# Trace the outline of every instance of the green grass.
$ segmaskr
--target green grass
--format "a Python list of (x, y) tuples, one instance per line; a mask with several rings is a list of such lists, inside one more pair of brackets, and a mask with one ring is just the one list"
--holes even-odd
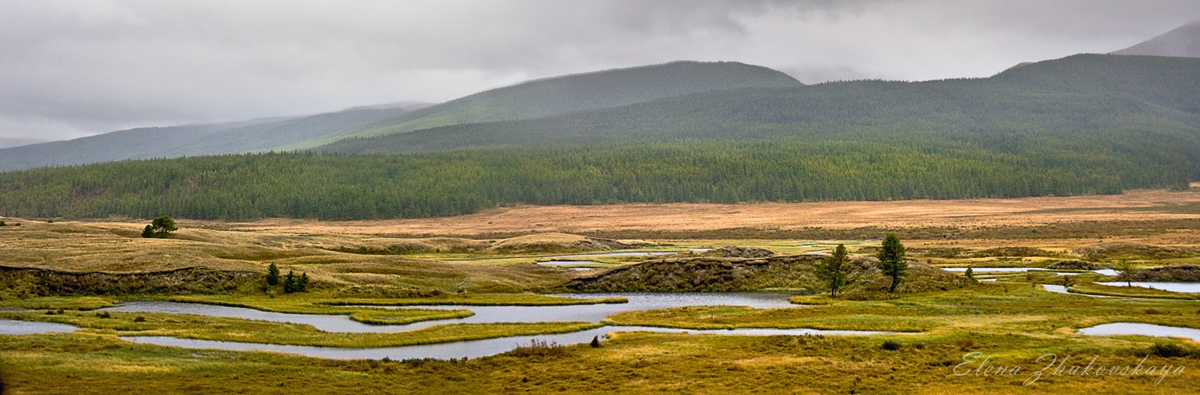
[(76, 297), (51, 296), (47, 297), (15, 298), (8, 298), (0, 299), (0, 306), (25, 309), (55, 309), (78, 310), (90, 310), (113, 306), (119, 302), (117, 299), (109, 297), (96, 297), (92, 296)]
[[(327, 360), (274, 353), (197, 350), (128, 343), (106, 334), (82, 333), (6, 337), (0, 344), (0, 367), (8, 390), (19, 394), (70, 393), (82, 394), (245, 393), (265, 394), (424, 393), (696, 393), (700, 394), (757, 393), (868, 393), (892, 394), (955, 393), (1130, 393), (1173, 394), (1194, 392), (1200, 355), (1166, 358), (1151, 354), (1154, 343), (1176, 344), (1193, 352), (1196, 346), (1141, 337), (1061, 337), (964, 333), (936, 337), (898, 336), (845, 337), (787, 336), (757, 337), (639, 333), (620, 333), (597, 349), (578, 344), (546, 356), (513, 353), (463, 361), (399, 361)], [(1049, 376), (1027, 387), (1022, 385), (1030, 373), (1043, 367), (1033, 361), (1044, 354), (1071, 355), (1085, 365), (1096, 355), (1095, 365), (1135, 365), (1146, 355), (1145, 366), (1187, 366), (1182, 376), (1165, 378), (1155, 386), (1155, 377), (1111, 377)], [(1020, 366), (1022, 374), (1011, 376), (954, 376), (953, 369), (969, 351), (991, 356), (993, 365)], [(890, 340), (900, 345), (896, 351), (882, 350), (881, 343)]]
[(1082, 283), (1069, 288), (1069, 292), (1083, 294), (1121, 297), (1154, 298), (1188, 300), (1195, 300), (1200, 299), (1200, 294), (1172, 292), (1162, 290), (1139, 287), (1107, 286), (1092, 283)]
[(1046, 334), (1115, 322), (1139, 322), (1196, 328), (1200, 328), (1200, 313), (1196, 304), (1183, 301), (1131, 299), (1102, 299), (1051, 293), (1027, 284), (986, 284), (967, 289), (933, 293), (902, 295), (890, 300), (855, 301), (830, 299), (824, 296), (796, 297), (793, 302), (802, 303), (801, 307), (778, 309), (755, 309), (731, 306), (694, 306), (659, 310), (624, 312), (610, 316), (603, 322), (616, 325), (638, 325), (704, 329), (743, 328), (808, 328), (838, 330), (861, 330), (907, 332), (950, 333), (967, 331), (1000, 334)]

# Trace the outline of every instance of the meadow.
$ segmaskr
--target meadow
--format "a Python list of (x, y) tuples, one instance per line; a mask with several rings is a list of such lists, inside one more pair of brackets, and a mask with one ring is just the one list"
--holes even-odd
[[(529, 206), (445, 220), (453, 230), (468, 228), (460, 221), (480, 221), (483, 233), (416, 231), (432, 220), (317, 222), (270, 220), (248, 223), (180, 221), (181, 229), (168, 240), (136, 237), (142, 222), (133, 220), (55, 221), (8, 218), (0, 233), (4, 254), (0, 276), (0, 319), (72, 324), (82, 329), (72, 332), (0, 336), (0, 380), (5, 394), (72, 393), (474, 393), (559, 392), (584, 393), (927, 393), (1008, 392), (1194, 393), (1200, 344), (1185, 338), (1084, 335), (1080, 329), (1108, 323), (1131, 322), (1200, 329), (1200, 305), (1194, 295), (1096, 284), (1116, 277), (1088, 271), (1047, 270), (1056, 262), (1082, 260), (1110, 269), (1124, 259), (1142, 270), (1200, 264), (1200, 235), (1193, 224), (1200, 216), (1182, 209), (1200, 192), (1145, 191), (1145, 204), (1086, 208), (1072, 221), (1071, 198), (1022, 199), (1020, 213), (998, 213), (980, 208), (1019, 205), (1002, 201), (959, 201), (962, 211), (878, 226), (817, 226), (840, 212), (855, 212), (867, 219), (875, 204), (800, 204), (778, 212), (778, 228), (739, 225), (736, 210), (770, 216), (752, 204), (716, 212), (731, 227), (706, 229), (668, 220), (673, 210), (637, 225), (569, 234), (549, 231), (581, 230), (521, 212), (622, 209), (618, 207), (544, 209)], [(553, 295), (582, 280), (626, 268), (670, 267), (671, 262), (714, 262), (737, 269), (779, 261), (795, 266), (794, 286), (770, 290), (792, 292), (791, 307), (692, 306), (616, 313), (599, 322), (445, 323), (397, 333), (334, 333), (299, 324), (184, 314), (93, 311), (131, 301), (168, 301), (242, 307), (268, 312), (343, 316), (365, 324), (402, 324), (471, 316), (473, 306), (562, 306), (625, 303), (622, 297), (580, 299)], [(794, 328), (883, 331), (874, 335), (746, 336), (636, 332), (614, 332), (596, 347), (532, 342), (505, 353), (479, 358), (444, 360), (337, 360), (278, 353), (188, 349), (122, 341), (121, 336), (169, 336), (190, 339), (351, 348), (399, 346), (518, 336), (532, 340), (550, 334), (592, 329), (604, 324), (698, 329)], [(893, 294), (866, 284), (832, 299), (805, 272), (813, 254), (844, 242), (855, 259), (868, 259), (879, 247), (876, 236), (890, 230), (902, 235), (914, 267), (910, 287)], [(1046, 368), (1045, 355), (1070, 358), (1064, 366), (1171, 366), (1179, 375), (1074, 375)], [(559, 256), (632, 250), (675, 255), (590, 257), (596, 270), (582, 271), (535, 263)], [(288, 293), (263, 281), (269, 265), (314, 279), (308, 292)], [(980, 282), (965, 281), (961, 273), (929, 275), (931, 269), (969, 267), (1036, 268), (1032, 272), (975, 273)], [(768, 249), (775, 257), (745, 258), (689, 249), (729, 246)], [(516, 229), (506, 224), (553, 224), (538, 232), (489, 232), (485, 219), (497, 230)], [(792, 216), (815, 205), (833, 209), (805, 218)], [(900, 205), (911, 211), (948, 202), (920, 201)], [(1042, 285), (1071, 284), (1069, 294), (1049, 292)], [(835, 238), (853, 230), (873, 237)], [(446, 305), (445, 310), (410, 306)]]

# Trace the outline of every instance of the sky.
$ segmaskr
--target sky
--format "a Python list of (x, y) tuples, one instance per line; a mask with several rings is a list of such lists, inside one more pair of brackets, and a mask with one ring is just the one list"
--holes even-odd
[(1125, 48), (1200, 18), (1199, 0), (735, 0), (731, 1), (575, 0), (235, 1), (4, 0), (0, 8), (0, 146), (39, 140), (62, 140), (136, 127), (229, 121), (336, 111), (355, 106), (405, 101), (442, 102), (484, 90), (544, 77), (681, 60), (735, 61), (775, 68), (807, 83), (866, 78), (913, 81), (952, 78), (987, 77), (1020, 62), (1054, 59), (1078, 53), (1106, 53)]

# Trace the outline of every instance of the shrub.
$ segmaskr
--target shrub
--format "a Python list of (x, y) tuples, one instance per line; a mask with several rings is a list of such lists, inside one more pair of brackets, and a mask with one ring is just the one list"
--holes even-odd
[(133, 321), (134, 322), (146, 322), (146, 321), (145, 317), (141, 316), (137, 316)]
[(1178, 344), (1170, 343), (1157, 343), (1150, 347), (1150, 353), (1157, 356), (1166, 358), (1175, 357), (1185, 357), (1190, 355), (1193, 353)]
[(892, 351), (898, 350), (901, 348), (901, 344), (897, 342), (890, 340), (886, 340), (881, 346), (881, 348), (885, 350)]
[(523, 358), (534, 357), (561, 356), (567, 354), (567, 347), (553, 342), (539, 341), (533, 338), (529, 346), (519, 346), (508, 353), (510, 355)]

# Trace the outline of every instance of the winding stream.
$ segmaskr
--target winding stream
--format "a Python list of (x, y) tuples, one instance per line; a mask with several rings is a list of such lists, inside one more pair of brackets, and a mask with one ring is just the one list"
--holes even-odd
[[(469, 309), (476, 313), (469, 318), (426, 321), (405, 325), (370, 325), (351, 320), (345, 315), (322, 315), (275, 313), (247, 308), (176, 302), (130, 302), (98, 311), (192, 314), (312, 325), (321, 331), (358, 333), (381, 332), (386, 333), (412, 330), (452, 323), (582, 321), (597, 322), (614, 313), (685, 306), (714, 305), (730, 305), (766, 308), (795, 307), (787, 301), (788, 295), (769, 293), (613, 293), (609, 294), (565, 294), (560, 296), (583, 298), (608, 297), (625, 297), (629, 303), (559, 306), (467, 306), (445, 305), (419, 306), (390, 306), (394, 308)], [(425, 345), (377, 348), (341, 348), (245, 343), (149, 336), (129, 336), (121, 338), (132, 342), (191, 348), (211, 348), (242, 351), (249, 350), (275, 351), (324, 358), (388, 358), (395, 359), (480, 357), (505, 352), (527, 343), (531, 338), (563, 345), (585, 343), (597, 336), (602, 338), (611, 332), (624, 331), (732, 335), (863, 335), (884, 334), (888, 332), (803, 329), (754, 329), (702, 330), (633, 326), (606, 326), (600, 328), (570, 333), (498, 338)], [(13, 328), (9, 334), (20, 334), (73, 331), (75, 327), (69, 325), (18, 321), (0, 321), (0, 328)]]

